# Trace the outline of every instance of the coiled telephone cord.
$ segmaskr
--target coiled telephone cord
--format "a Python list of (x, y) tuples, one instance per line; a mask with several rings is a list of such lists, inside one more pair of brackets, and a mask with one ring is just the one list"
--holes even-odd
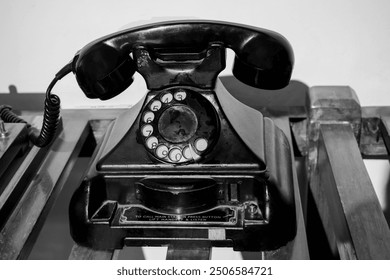
[(69, 73), (71, 72), (71, 63), (69, 63), (58, 72), (55, 77), (49, 85), (46, 94), (44, 109), (43, 122), (41, 130), (39, 132), (24, 120), (12, 112), (12, 107), (7, 105), (0, 106), (0, 117), (4, 122), (17, 123), (26, 123), (29, 131), (29, 138), (32, 143), (36, 146), (40, 147), (44, 147), (50, 144), (54, 138), (56, 134), (57, 129), (61, 122), (60, 113), (60, 98), (56, 95), (51, 93), (52, 89), (57, 82)]
[(25, 123), (29, 126), (27, 127), (31, 126), (24, 120), (12, 112), (12, 107), (8, 105), (0, 105), (0, 120), (1, 118), (4, 122), (11, 123)]

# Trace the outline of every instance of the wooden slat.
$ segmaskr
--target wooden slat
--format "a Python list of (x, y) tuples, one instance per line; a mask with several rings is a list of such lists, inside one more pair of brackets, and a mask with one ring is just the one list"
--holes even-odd
[[(381, 121), (379, 126), (381, 131), (384, 142), (387, 150), (387, 154), (390, 155), (390, 115), (385, 115), (381, 116)], [(389, 110), (390, 112), (390, 107)]]
[[(0, 169), (0, 179), (5, 171), (21, 150), (27, 146), (23, 140), (27, 136), (25, 124), (16, 123), (14, 124), (4, 123), (0, 117), (0, 126), (3, 131), (0, 132), (0, 158), (1, 162)], [(2, 185), (0, 189), (1, 190)]]
[(319, 137), (319, 125), (322, 123), (348, 123), (352, 126), (355, 136), (358, 137), (361, 130), (361, 122), (362, 116), (361, 107), (357, 96), (354, 90), (347, 86), (316, 86), (310, 88), (308, 103), (309, 108), (308, 121), (308, 129), (307, 133), (308, 141), (308, 177), (310, 178), (316, 167), (318, 157), (317, 144)]
[[(264, 252), (263, 257), (265, 259), (309, 259), (309, 255), (306, 234), (305, 223), (302, 208), (301, 198), (295, 166), (292, 166), (293, 171), (294, 189), (294, 193), (296, 209), (297, 225), (297, 233), (295, 239), (287, 244), (287, 245), (278, 249), (274, 251)], [(278, 118), (273, 118), (275, 125), (282, 129), (289, 141), (291, 149), (291, 156), (294, 157), (293, 152), (291, 144), (292, 142), (289, 119), (288, 117), (280, 117)], [(294, 163), (294, 159), (292, 162)]]
[(362, 107), (362, 124), (359, 142), (359, 147), (363, 158), (372, 159), (385, 159), (389, 158), (383, 138), (385, 136), (381, 133), (384, 127), (383, 125), (386, 118), (390, 117), (390, 107)]
[(75, 244), (72, 249), (69, 258), (69, 260), (107, 260), (118, 259), (119, 251), (120, 250), (96, 250), (78, 245), (79, 244)]
[(25, 258), (31, 249), (39, 231), (51, 206), (66, 180), (75, 161), (75, 159), (88, 133), (87, 122), (76, 118), (65, 120), (63, 130), (52, 145), (48, 154), (36, 174), (31, 181), (21, 199), (8, 219), (1, 231), (0, 236), (0, 259), (10, 259)]
[(331, 247), (338, 251), (341, 259), (390, 259), (390, 231), (381, 208), (368, 174), (363, 163), (357, 143), (350, 125), (341, 123), (321, 124), (318, 151), (318, 164), (310, 185), (316, 203)]
[(211, 248), (208, 243), (203, 245), (201, 244), (189, 244), (186, 242), (187, 244), (179, 244), (171, 243), (168, 247), (166, 260), (209, 260), (211, 257)]
[(3, 222), (8, 219), (9, 212), (11, 211), (14, 205), (13, 205), (19, 198), (29, 183), (35, 175), (40, 166), (41, 162), (47, 153), (48, 148), (43, 148), (33, 147), (28, 153), (21, 164), (13, 175), (13, 176), (4, 189), (0, 196), (0, 213), (1, 215), (0, 220), (3, 224)]

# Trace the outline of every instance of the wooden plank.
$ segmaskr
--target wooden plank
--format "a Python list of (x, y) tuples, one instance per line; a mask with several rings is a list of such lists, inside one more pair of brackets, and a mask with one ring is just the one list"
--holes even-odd
[(354, 90), (347, 86), (316, 86), (310, 88), (309, 97), (308, 133), (308, 174), (309, 178), (311, 177), (311, 173), (315, 170), (317, 162), (317, 144), (319, 137), (319, 125), (322, 123), (338, 123), (347, 122), (353, 127), (353, 131), (356, 137), (359, 136), (361, 128), (361, 118), (362, 114), (360, 104), (357, 96)]
[(72, 249), (69, 258), (69, 260), (107, 260), (118, 259), (118, 256), (120, 251), (118, 250), (96, 250), (78, 245), (79, 244), (75, 244)]
[(350, 125), (344, 123), (320, 124), (320, 136), (318, 145), (318, 164), (310, 185), (325, 230), (332, 248), (338, 251), (341, 259), (390, 259), (390, 232), (389, 228), (361, 157), (359, 148)]
[(26, 190), (2, 229), (0, 235), (0, 259), (14, 259), (26, 257), (31, 249), (47, 214), (66, 180), (75, 161), (75, 159), (88, 133), (87, 125), (87, 121), (82, 121), (75, 116), (73, 119), (64, 120), (64, 125), (63, 130), (50, 148), (50, 151), (28, 186)]
[[(0, 179), (14, 159), (19, 154), (21, 150), (26, 149), (26, 141), (23, 140), (27, 138), (27, 132), (26, 125), (18, 123), (12, 124), (8, 123), (4, 123), (0, 117), (0, 159), (1, 163), (0, 168)], [(1, 186), (0, 187), (0, 195), (1, 193)]]
[[(287, 245), (278, 249), (274, 251), (264, 252), (263, 257), (265, 259), (309, 259), (309, 254), (306, 235), (305, 222), (302, 208), (302, 204), (301, 199), (300, 190), (298, 186), (298, 182), (296, 170), (295, 166), (292, 166), (293, 171), (294, 189), (295, 204), (296, 208), (297, 232), (295, 239), (287, 244)], [(275, 125), (282, 129), (289, 141), (291, 149), (291, 156), (294, 157), (292, 148), (291, 144), (292, 142), (289, 119), (288, 117), (280, 117), (278, 118), (273, 118)]]
[(169, 260), (210, 260), (211, 256), (211, 249), (210, 244), (198, 244), (197, 242), (193, 242), (192, 245), (185, 241), (185, 244), (181, 244), (173, 243), (169, 244), (167, 252), (167, 256), (166, 259)]
[(32, 147), (15, 172), (12, 177), (4, 188), (0, 196), (0, 223), (3, 224), (8, 219), (9, 213), (13, 209), (15, 201), (18, 201), (21, 195), (24, 191), (29, 183), (35, 175), (48, 151), (47, 147), (44, 148)]
[(382, 118), (386, 118), (390, 117), (390, 107), (362, 107), (362, 124), (359, 142), (359, 146), (361, 153), (364, 158), (373, 159), (385, 159), (389, 158), (384, 141), (382, 132), (384, 128)]
[[(390, 115), (384, 115), (382, 116), (381, 117), (381, 121), (379, 125), (384, 142), (387, 151), (387, 155), (390, 155)], [(389, 109), (390, 111), (390, 108)]]

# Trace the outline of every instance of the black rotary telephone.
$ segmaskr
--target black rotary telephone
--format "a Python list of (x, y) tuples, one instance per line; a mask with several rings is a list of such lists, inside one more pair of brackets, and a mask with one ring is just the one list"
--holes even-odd
[(78, 51), (73, 60), (59, 72), (47, 92), (47, 127), (55, 127), (58, 119), (58, 98), (50, 93), (54, 83), (68, 73), (73, 72), (83, 92), (90, 98), (109, 99), (124, 91), (133, 81), (132, 75), (137, 71), (144, 77), (149, 91), (140, 102), (113, 122), (96, 152), (89, 170), (71, 201), (69, 211), (72, 238), (79, 244), (100, 249), (115, 249), (135, 245), (164, 245), (174, 242), (206, 242), (212, 246), (231, 246), (236, 250), (270, 250), (281, 246), (294, 237), (296, 228), (291, 156), (288, 142), (281, 130), (259, 112), (239, 102), (228, 93), (216, 76), (225, 68), (226, 47), (235, 51), (233, 73), (236, 78), (248, 85), (264, 89), (278, 89), (288, 85), (293, 67), (293, 52), (287, 40), (279, 34), (264, 29), (224, 22), (204, 21), (176, 21), (157, 23), (120, 31), (94, 41)]

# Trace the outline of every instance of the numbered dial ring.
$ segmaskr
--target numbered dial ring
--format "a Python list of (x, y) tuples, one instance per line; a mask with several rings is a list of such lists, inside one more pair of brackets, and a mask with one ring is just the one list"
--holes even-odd
[(172, 90), (166, 90), (157, 95), (150, 101), (142, 112), (139, 131), (143, 142), (147, 150), (156, 158), (161, 161), (169, 163), (185, 163), (198, 160), (212, 149), (218, 137), (219, 131), (219, 118), (212, 104), (204, 97), (199, 93), (186, 89), (174, 89)]

